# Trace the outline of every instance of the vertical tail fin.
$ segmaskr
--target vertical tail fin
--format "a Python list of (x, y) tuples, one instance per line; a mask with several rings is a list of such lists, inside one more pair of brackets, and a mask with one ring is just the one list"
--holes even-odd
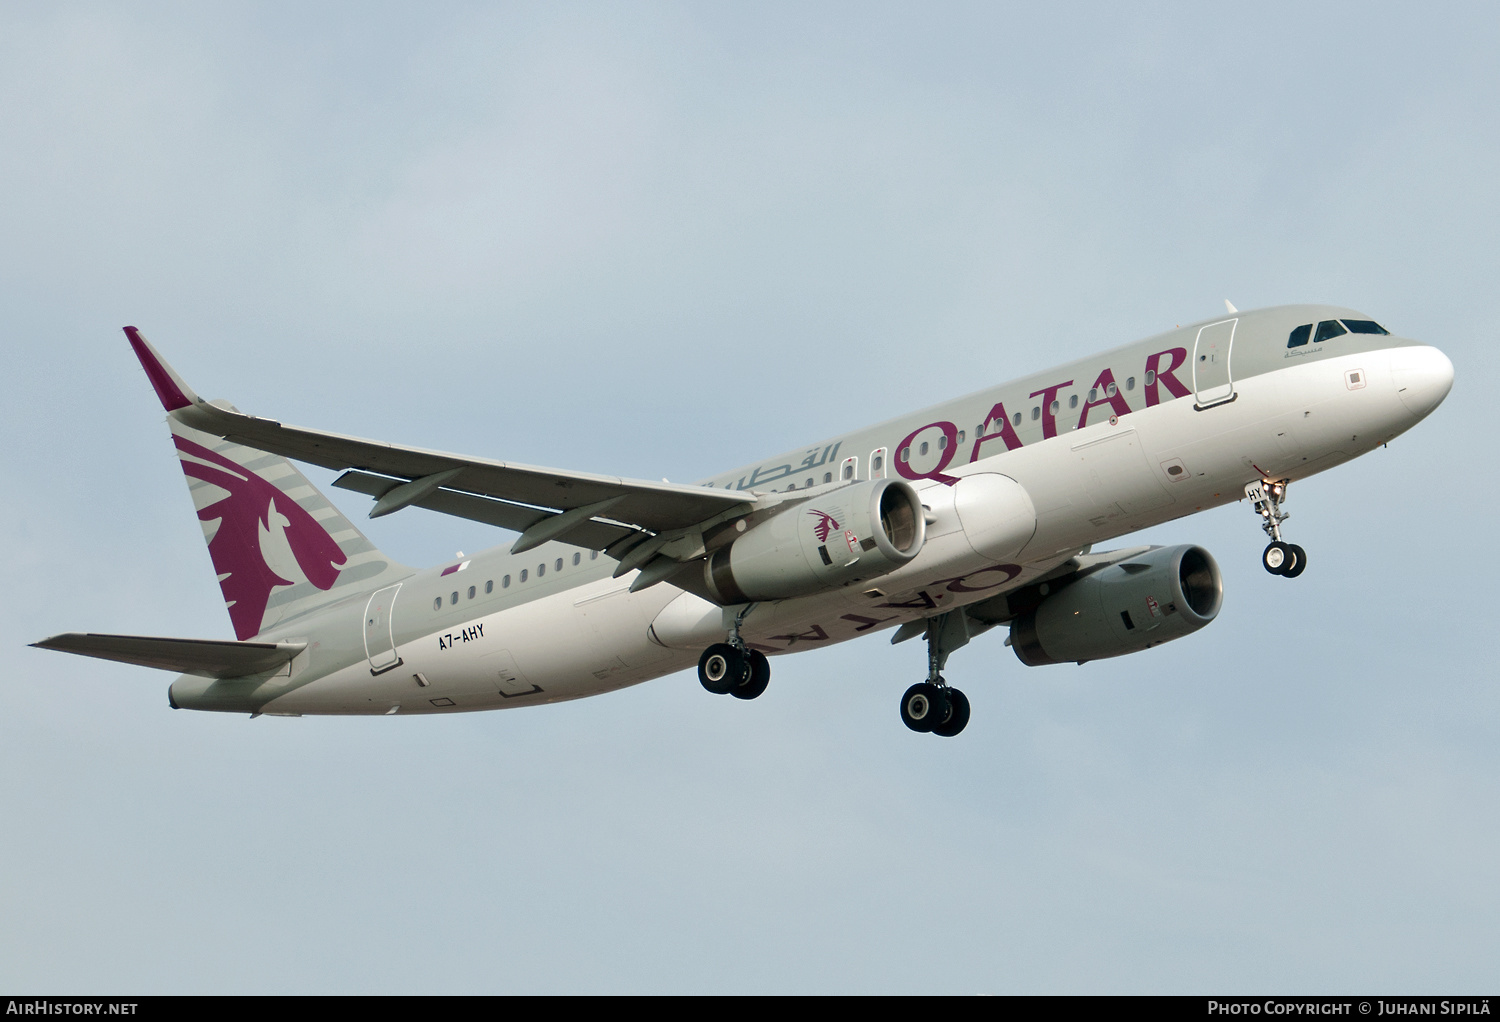
[[(387, 558), (288, 460), (190, 428), (168, 416), (173, 439), (237, 638), (246, 640), (303, 613), (348, 595), (375, 590), (395, 579), (411, 574), (412, 570)], [(181, 381), (132, 327), (125, 330), (167, 411), (192, 401)]]

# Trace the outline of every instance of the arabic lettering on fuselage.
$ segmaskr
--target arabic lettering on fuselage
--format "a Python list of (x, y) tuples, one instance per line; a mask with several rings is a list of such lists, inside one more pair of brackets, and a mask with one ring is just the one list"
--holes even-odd
[(768, 467), (758, 467), (747, 477), (742, 477), (736, 482), (725, 487), (741, 490), (750, 489), (801, 474), (821, 467), (837, 456), (842, 440), (822, 447), (809, 449), (803, 459), (795, 465), (789, 463)]
[[(912, 480), (929, 479), (950, 484), (958, 480), (944, 471), (956, 460), (964, 432), (953, 422), (941, 420), (916, 427), (894, 448), (896, 456), (891, 465), (899, 476)], [(1145, 361), (1142, 390), (1145, 408), (1192, 394), (1190, 388), (1175, 375), (1187, 365), (1187, 348), (1174, 347), (1150, 354)], [(799, 464), (786, 463), (758, 467), (748, 475), (723, 485), (728, 489), (741, 490), (763, 488), (783, 480), (796, 478), (837, 458), (842, 441), (809, 450)], [(1013, 420), (1002, 399), (995, 402), (977, 431), (966, 464), (980, 460), (982, 446), (989, 441), (1002, 441), (1008, 451), (1024, 445), (1014, 427), (1020, 424), (1021, 414), (1016, 412)], [(1116, 419), (1132, 411), (1111, 367), (1104, 368), (1097, 376), (1072, 429), (1086, 428), (1092, 411), (1107, 409)], [(914, 470), (901, 454), (919, 434), (931, 429), (941, 430), (945, 441), (939, 445), (939, 463), (924, 471)], [(1037, 409), (1044, 440), (1059, 436), (1057, 394), (1075, 383), (1071, 379), (1030, 392), (1029, 398), (1043, 398)]]

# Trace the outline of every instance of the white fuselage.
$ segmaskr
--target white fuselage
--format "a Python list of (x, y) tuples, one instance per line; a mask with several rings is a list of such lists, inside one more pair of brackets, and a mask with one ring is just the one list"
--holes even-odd
[[(1011, 449), (1006, 443), (974, 444), (976, 459), (913, 481), (929, 511), (926, 543), (914, 561), (865, 585), (752, 606), (740, 633), (752, 646), (772, 655), (845, 640), (983, 600), (1023, 585), (1101, 541), (1242, 498), (1244, 484), (1259, 477), (1299, 479), (1371, 450), (1415, 424), (1447, 391), (1431, 401), (1403, 383), (1422, 379), (1423, 365), (1448, 362), (1436, 349), (1408, 345), (1287, 361), (1284, 367), (1234, 381), (1234, 400), (1203, 409), (1190, 396), (1131, 410), (1130, 415), (1095, 418)], [(287, 688), (264, 705), (265, 713), (312, 714), (447, 712), (552, 702), (600, 693), (689, 668), (707, 644), (723, 640), (730, 622), (723, 608), (664, 583), (631, 594), (632, 574), (610, 579), (611, 560), (584, 555), (576, 566), (570, 562), (576, 548), (555, 544), (515, 559), (501, 549), (475, 557), (466, 570), (441, 577), (436, 569), (411, 577), (392, 598), (404, 624), (430, 611), (442, 623), (397, 645), (379, 666), (363, 658), (305, 684), (298, 676), (317, 666), (316, 653), (278, 682)], [(987, 557), (954, 508), (967, 479), (989, 472), (1018, 481), (1035, 505), (1036, 531), (1016, 556), (1003, 560)], [(567, 584), (529, 601), (486, 612), (482, 595), (456, 626), (451, 612), (471, 599), (469, 586), (518, 574), (521, 563), (544, 564), (563, 556)], [(975, 413), (942, 406), (942, 418), (972, 424)], [(812, 496), (847, 483), (813, 483)], [(363, 602), (346, 615), (357, 629)], [(855, 478), (867, 478), (872, 470), (866, 457)], [(894, 453), (900, 434), (888, 438)]]

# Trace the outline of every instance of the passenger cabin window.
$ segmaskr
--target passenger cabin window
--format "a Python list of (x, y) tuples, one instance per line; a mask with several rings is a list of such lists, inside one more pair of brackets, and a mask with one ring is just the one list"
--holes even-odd
[(1133, 391), (1135, 387), (1135, 377), (1128, 377), (1126, 381), (1126, 390)]
[(539, 578), (545, 576), (546, 566), (545, 562), (538, 565), (537, 574)]
[(555, 564), (555, 570), (559, 571), (563, 570), (564, 564), (563, 558), (557, 558)]
[(1088, 395), (1088, 401), (1094, 404), (1097, 400), (1097, 395), (1098, 393), (1097, 388), (1091, 388)]
[(1360, 334), (1388, 335), (1389, 331), (1373, 321), (1361, 320), (1341, 320), (1351, 333)]
[(1105, 390), (1108, 398), (1112, 398), (1116, 396), (1118, 391), (1116, 385), (1112, 382), (1107, 384)]
[(957, 432), (956, 443), (961, 445), (965, 442), (966, 432), (967, 431), (961, 430)]
[(805, 481), (804, 488), (810, 488), (815, 485), (814, 480), (811, 476)]
[(926, 455), (928, 452), (929, 446), (928, 442), (925, 441), (920, 444), (919, 453), (922, 455)]
[(507, 574), (503, 576), (501, 586), (502, 584), (502, 588), (508, 588), (511, 583), (511, 576)]
[(902, 447), (898, 453), (898, 460), (903, 463), (909, 462), (910, 451), (909, 447)]
[(1019, 412), (1014, 413), (1013, 420), (1013, 424), (1017, 426), (1021, 425), (1023, 418), (1023, 413)]
[(1309, 341), (1312, 329), (1312, 324), (1306, 324), (1293, 329), (1290, 333), (1286, 348), (1292, 348), (1306, 345)]
[(459, 599), (459, 593), (456, 591), (452, 591), (450, 599), (451, 604), (456, 605)]
[(1056, 416), (1060, 409), (1060, 402), (1054, 399), (1049, 406), (1049, 413)]
[(477, 592), (477, 588), (474, 586), (469, 586), (467, 593), (467, 598), (473, 600), (476, 596)]
[(1034, 406), (1031, 412), (1031, 417), (1032, 421), (1036, 421), (1040, 419), (1041, 411), (1040, 406)]
[(493, 593), (494, 588), (494, 584), (493, 580), (487, 580), (485, 584), (485, 592), (487, 595)]
[(572, 556), (572, 562), (574, 566), (578, 566), (581, 562), (581, 553), (575, 552)]
[(824, 474), (823, 482), (826, 484), (831, 483), (833, 479), (832, 473), (830, 472)]
[(599, 551), (595, 550), (590, 552), (590, 559), (593, 560), (598, 558), (598, 552)]
[(1319, 322), (1313, 343), (1318, 343), (1344, 334), (1348, 332), (1338, 321), (1332, 320)]
[(440, 596), (434, 599), (434, 611), (440, 611), (442, 604), (442, 599)]
[(519, 576), (520, 582), (525, 583), (528, 579), (528, 569), (522, 569)]
[(1156, 372), (1153, 370), (1148, 370), (1145, 375), (1145, 385), (1149, 387), (1155, 384), (1156, 380)]
[(1078, 395), (1075, 394), (1070, 396), (1069, 401), (1069, 409), (1077, 409), (1079, 399)]

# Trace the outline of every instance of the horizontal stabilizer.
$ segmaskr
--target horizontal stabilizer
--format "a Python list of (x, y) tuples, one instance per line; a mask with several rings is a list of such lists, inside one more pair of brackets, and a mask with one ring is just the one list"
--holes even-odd
[(55, 650), (215, 679), (232, 678), (265, 673), (282, 668), (306, 648), (306, 643), (280, 643), (174, 638), (86, 633), (63, 633), (33, 644), (37, 648)]

